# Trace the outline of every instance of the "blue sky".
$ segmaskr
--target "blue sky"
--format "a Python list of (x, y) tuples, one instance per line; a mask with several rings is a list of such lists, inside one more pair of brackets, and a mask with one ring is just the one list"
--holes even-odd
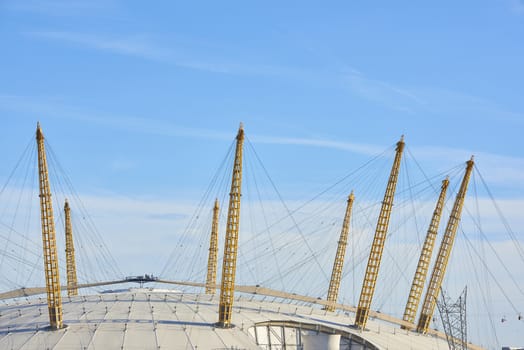
[[(4, 0), (0, 2), (0, 38), (2, 45), (0, 60), (0, 107), (2, 162), (0, 184), (4, 184), (26, 145), (32, 140), (37, 119), (41, 122), (51, 146), (77, 189), (97, 211), (101, 202), (112, 203), (132, 218), (145, 204), (157, 210), (191, 213), (183, 206), (199, 199), (233, 139), (240, 122), (245, 122), (246, 133), (285, 199), (305, 200), (366, 160), (394, 144), (403, 133), (410, 150), (430, 174), (451, 168), (475, 154), (479, 168), (497, 198), (513, 201), (512, 209), (524, 202), (524, 149), (522, 139), (524, 127), (524, 2), (520, 0), (443, 1), (421, 4), (404, 1), (386, 2), (332, 2), (323, 5), (313, 2), (157, 2), (149, 6), (140, 1)], [(519, 213), (510, 213), (508, 219), (517, 233), (521, 230)], [(118, 224), (102, 217), (99, 226), (117, 230)], [(141, 248), (142, 241), (136, 238), (135, 247)], [(158, 227), (167, 236), (168, 226)]]
[[(196, 148), (228, 138), (243, 120), (250, 135), (320, 140), (375, 145), (384, 148), (394, 143), (400, 134), (406, 134), (409, 145), (466, 150), (465, 154), (483, 152), (522, 158), (520, 135), (523, 125), (522, 84), (524, 80), (522, 35), (524, 30), (522, 2), (509, 0), (448, 4), (418, 5), (398, 2), (394, 4), (336, 3), (326, 6), (305, 3), (284, 5), (264, 3), (246, 5), (242, 3), (210, 4), (160, 3), (149, 8), (139, 2), (97, 1), (3, 1), (0, 14), (3, 51), (0, 62), (4, 68), (0, 94), (2, 117), (12, 130), (28, 130), (39, 118), (48, 133), (60, 135), (58, 142), (71, 143), (72, 136), (80, 149), (87, 147), (104, 155), (98, 161), (114, 162), (114, 168), (145, 168), (151, 152), (167, 160), (161, 149), (177, 137), (177, 148)], [(127, 146), (137, 136), (149, 141), (136, 144), (131, 158)], [(4, 141), (11, 145), (19, 133), (11, 132)], [(96, 138), (108, 140), (101, 151)], [(169, 153), (174, 157), (181, 151), (172, 148)], [(314, 147), (304, 147), (309, 152), (317, 152)], [(109, 180), (100, 186), (115, 186)]]

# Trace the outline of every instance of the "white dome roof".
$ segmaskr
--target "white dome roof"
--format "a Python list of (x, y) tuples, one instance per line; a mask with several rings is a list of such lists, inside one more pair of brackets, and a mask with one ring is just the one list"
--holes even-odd
[(265, 344), (281, 341), (298, 342), (320, 332), (324, 335), (334, 333), (341, 334), (343, 339), (374, 344), (369, 348), (397, 350), (413, 349), (436, 350), (448, 349), (445, 340), (402, 330), (396, 326), (370, 319), (367, 330), (362, 332), (349, 326), (355, 321), (352, 314), (326, 312), (314, 306), (304, 306), (274, 301), (265, 301), (255, 296), (243, 296), (235, 298), (233, 321), (235, 327), (228, 329), (217, 328), (214, 323), (218, 320), (218, 297), (202, 294), (184, 294), (170, 290), (131, 289), (125, 292), (109, 293), (63, 298), (63, 318), (67, 328), (56, 331), (48, 330), (48, 312), (45, 298), (13, 301), (0, 307), (0, 349), (21, 349), (25, 350), (60, 349), (205, 349), (270, 349)]

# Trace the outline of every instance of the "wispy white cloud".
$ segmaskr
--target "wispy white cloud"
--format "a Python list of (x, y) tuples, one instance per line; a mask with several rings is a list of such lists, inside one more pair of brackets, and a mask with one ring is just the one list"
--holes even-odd
[(184, 68), (199, 70), (217, 73), (229, 73), (234, 71), (238, 71), (240, 67), (230, 64), (218, 62), (210, 62), (192, 58), (187, 58), (188, 54), (181, 49), (170, 48), (155, 44), (153, 39), (144, 34), (121, 36), (112, 36), (88, 34), (74, 32), (52, 31), (34, 31), (25, 33), (26, 35), (37, 38), (56, 41), (63, 42), (83, 48), (116, 54), (135, 57), (153, 61), (171, 64)]
[(423, 105), (426, 102), (422, 99), (414, 92), (388, 82), (369, 78), (357, 70), (353, 69), (349, 69), (346, 67), (343, 71), (343, 78), (351, 91), (361, 97), (384, 105), (392, 109), (404, 112), (413, 112), (414, 107)]
[(462, 118), (468, 118), (473, 115), (477, 123), (479, 120), (500, 122), (502, 120), (516, 124), (522, 124), (524, 120), (524, 114), (508, 110), (494, 101), (451, 89), (440, 89), (428, 87), (405, 87), (398, 84), (368, 77), (362, 73), (352, 69), (344, 68), (343, 79), (352, 93), (393, 110), (411, 114), (437, 116), (441, 119), (455, 119), (458, 115)]
[(480, 152), (472, 150), (446, 147), (424, 146), (420, 146), (409, 149), (417, 159), (428, 160), (437, 163), (456, 163), (464, 162), (473, 155), (476, 163), (482, 172), (488, 182), (515, 186), (524, 182), (524, 158), (504, 155), (486, 152)]
[(424, 87), (412, 87), (371, 77), (356, 68), (342, 64), (335, 65), (331, 70), (310, 70), (305, 68), (266, 64), (220, 58), (215, 54), (208, 55), (209, 49), (201, 47), (209, 44), (191, 42), (176, 46), (166, 46), (156, 39), (144, 34), (120, 36), (58, 31), (33, 31), (25, 34), (36, 38), (63, 42), (83, 48), (170, 64), (182, 68), (221, 74), (230, 74), (254, 76), (273, 76), (318, 85), (340, 86), (340, 82), (354, 96), (374, 102), (389, 109), (407, 114), (432, 115), (442, 118), (452, 118), (475, 115), (475, 120), (501, 120), (521, 124), (524, 119), (523, 113), (509, 111), (493, 101), (457, 91)]
[(173, 65), (184, 68), (223, 74), (268, 75), (293, 77), (299, 79), (312, 74), (294, 68), (255, 63), (246, 63), (220, 59), (215, 56), (211, 58), (204, 58), (204, 54), (194, 54), (194, 49), (189, 49), (183, 46), (177, 47), (168, 46), (157, 43), (155, 39), (144, 34), (123, 36), (77, 33), (79, 32), (49, 31), (34, 31), (24, 33), (31, 37), (59, 42), (63, 42), (83, 48), (139, 58)]
[[(59, 99), (54, 97), (37, 99), (23, 96), (5, 95), (0, 95), (0, 109), (27, 112), (34, 115), (43, 114), (49, 117), (64, 119), (73, 119), (80, 122), (98, 125), (118, 130), (123, 130), (143, 134), (184, 137), (199, 139), (216, 140), (232, 140), (232, 132), (226, 132), (212, 129), (188, 127), (166, 120), (128, 116), (117, 117), (98, 112), (85, 111), (80, 108), (68, 106)], [(465, 161), (474, 155), (479, 166), (488, 182), (508, 186), (517, 186), (524, 183), (524, 158), (486, 152), (480, 152), (469, 149), (450, 148), (443, 146), (420, 145), (409, 149), (415, 158), (437, 166), (449, 167), (449, 164), (457, 164)], [(340, 150), (367, 156), (374, 156), (384, 151), (392, 142), (388, 145), (351, 142), (330, 138), (320, 138), (289, 136), (281, 136), (263, 135), (254, 133), (250, 137), (253, 143), (298, 146)], [(115, 170), (132, 166), (132, 164), (121, 164), (117, 162), (114, 166)]]
[(42, 97), (36, 98), (14, 95), (4, 95), (0, 94), (0, 109), (28, 113), (34, 115), (45, 115), (50, 118), (67, 119), (107, 127), (118, 130), (123, 130), (146, 134), (169, 136), (177, 136), (198, 138), (205, 139), (231, 139), (231, 133), (225, 133), (210, 129), (185, 127), (172, 122), (151, 118), (145, 118), (129, 116), (118, 116), (101, 113), (94, 113), (75, 107), (68, 105), (59, 97)]
[(354, 143), (335, 140), (316, 138), (288, 137), (279, 137), (259, 135), (253, 135), (250, 139), (256, 143), (286, 145), (291, 145), (315, 147), (335, 149), (366, 155), (376, 155), (385, 150), (383, 146), (368, 144)]
[(33, 37), (52, 40), (61, 41), (92, 49), (107, 51), (124, 55), (128, 55), (140, 57), (153, 60), (165, 61), (170, 59), (171, 53), (169, 50), (160, 48), (161, 47), (151, 45), (150, 41), (146, 36), (142, 35), (122, 37), (102, 37), (94, 35), (70, 32), (54, 31), (33, 31), (25, 34)]

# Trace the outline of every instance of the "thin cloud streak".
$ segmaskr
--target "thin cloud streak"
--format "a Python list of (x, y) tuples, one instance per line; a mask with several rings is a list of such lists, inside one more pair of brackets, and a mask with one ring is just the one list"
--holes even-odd
[[(208, 140), (232, 140), (232, 133), (209, 129), (184, 127), (172, 122), (158, 119), (126, 116), (118, 117), (84, 111), (61, 104), (55, 98), (50, 101), (40, 100), (22, 96), (0, 95), (0, 109), (13, 110), (35, 114), (44, 114), (50, 117), (62, 119), (72, 119), (82, 122), (108, 127), (115, 130), (122, 130), (145, 134), (172, 137), (184, 137)], [(474, 155), (487, 181), (503, 185), (517, 186), (524, 183), (524, 158), (516, 157), (485, 152), (477, 152), (470, 150), (444, 147), (424, 146), (414, 146), (409, 149), (417, 159), (427, 161), (434, 165), (456, 163), (464, 162)], [(368, 144), (349, 142), (334, 139), (261, 135), (254, 134), (250, 138), (253, 143), (291, 146), (298, 146), (340, 150), (365, 156), (374, 156), (384, 151), (389, 145)]]
[(132, 36), (123, 38), (102, 38), (98, 36), (71, 32), (49, 31), (36, 31), (24, 33), (33, 37), (66, 42), (93, 49), (112, 52), (125, 55), (129, 55), (154, 60), (164, 61), (169, 59), (169, 51), (152, 46), (143, 35)]
[(107, 115), (99, 113), (92, 113), (60, 103), (59, 99), (51, 98), (49, 100), (29, 98), (25, 96), (5, 95), (0, 95), (0, 109), (11, 110), (37, 115), (45, 115), (51, 118), (71, 120), (108, 127), (115, 130), (122, 130), (135, 132), (145, 134), (164, 136), (176, 136), (198, 138), (203, 139), (230, 140), (231, 134), (208, 129), (184, 127), (170, 122), (151, 118), (145, 118), (129, 116), (117, 117), (113, 115)]
[(410, 113), (414, 112), (414, 108), (416, 108), (424, 105), (425, 101), (418, 96), (413, 92), (406, 89), (387, 82), (368, 78), (361, 73), (352, 69), (344, 68), (343, 79), (351, 91), (362, 98), (377, 102), (394, 110)]
[(308, 74), (305, 72), (294, 68), (261, 64), (246, 64), (242, 63), (217, 60), (212, 61), (195, 58), (193, 53), (186, 49), (182, 48), (169, 48), (155, 44), (155, 40), (143, 34), (123, 37), (110, 37), (104, 36), (71, 32), (55, 31), (34, 31), (24, 33), (25, 35), (36, 38), (63, 42), (84, 48), (122, 55), (135, 57), (162, 63), (171, 64), (183, 68), (222, 74), (270, 75), (277, 76), (286, 76), (298, 78)]
[(452, 90), (421, 87), (406, 87), (395, 83), (369, 77), (355, 68), (346, 65), (327, 71), (315, 71), (303, 68), (219, 59), (215, 55), (195, 54), (195, 47), (168, 47), (157, 44), (157, 40), (143, 34), (116, 37), (60, 31), (32, 31), (23, 34), (36, 38), (66, 43), (88, 49), (144, 59), (151, 61), (174, 65), (180, 68), (222, 74), (257, 76), (274, 76), (321, 86), (343, 86), (353, 95), (379, 104), (391, 110), (408, 114), (431, 114), (440, 117), (447, 115), (471, 115), (486, 120), (504, 120), (520, 125), (524, 119), (522, 113), (509, 111), (492, 101)]
[(287, 145), (307, 146), (325, 148), (336, 149), (369, 156), (378, 154), (384, 150), (384, 147), (377, 145), (353, 143), (326, 139), (305, 138), (295, 137), (278, 137), (258, 135), (255, 135), (251, 138), (254, 143), (268, 144)]

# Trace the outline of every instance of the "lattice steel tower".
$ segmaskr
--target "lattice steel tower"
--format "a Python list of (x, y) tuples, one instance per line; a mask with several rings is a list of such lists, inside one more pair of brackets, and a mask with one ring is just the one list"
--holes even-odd
[(442, 290), (440, 301), (437, 302), (437, 306), (439, 311), (444, 328), (448, 345), (450, 350), (467, 350), (467, 329), (466, 308), (467, 286), (466, 286), (456, 302), (452, 303)]
[(216, 291), (216, 280), (217, 268), (218, 246), (218, 230), (219, 208), (219, 202), (216, 198), (213, 210), (213, 218), (211, 230), (210, 245), (209, 249), (208, 262), (207, 276), (206, 281), (206, 294), (214, 295)]
[(218, 326), (225, 328), (231, 327), (232, 309), (234, 298), (235, 277), (238, 247), (238, 238), (239, 228), (242, 173), (242, 162), (244, 133), (243, 126), (241, 123), (236, 139), (236, 148), (230, 195), (226, 231), (225, 244), (222, 268), (222, 276), (220, 293), (219, 316)]
[(66, 256), (67, 287), (68, 296), (74, 296), (78, 295), (77, 278), (75, 256), (75, 251), (74, 247), (72, 226), (71, 219), (70, 207), (68, 202), (66, 198), (64, 207), (65, 217), (65, 232), (66, 250), (65, 248)]
[(382, 204), (370, 253), (361, 292), (356, 316), (355, 325), (360, 328), (365, 328), (367, 321), (372, 301), (379, 270), (390, 218), (400, 166), (403, 149), (405, 144), (402, 137), (396, 146), (396, 153)]
[(346, 250), (349, 231), (351, 213), (354, 200), (354, 195), (352, 191), (347, 200), (347, 205), (337, 249), (336, 256), (334, 262), (327, 298), (328, 303), (325, 308), (325, 310), (333, 312), (335, 309), (335, 305), (337, 301), (342, 274)]
[(38, 122), (37, 126), (36, 135), (38, 150), (39, 181), (42, 235), (44, 263), (48, 307), (50, 322), (50, 328), (56, 330), (64, 327), (63, 326), (61, 291), (58, 262), (58, 257), (56, 243), (56, 238), (50, 186), (44, 140), (44, 136)]
[[(430, 263), (437, 234), (447, 189), (449, 184), (449, 180), (447, 177), (442, 183), (441, 190), (426, 236), (418, 263), (405, 309), (403, 320), (412, 324), (414, 329), (414, 324), (421, 297), (423, 292)], [(406, 326), (402, 326), (402, 328), (409, 328)]]
[(467, 164), (464, 176), (447, 224), (446, 228), (432, 273), (417, 326), (417, 332), (426, 333), (428, 329), (433, 316), (436, 303), (444, 277), (458, 227), (471, 173), (474, 165), (473, 157), (465, 164)]

